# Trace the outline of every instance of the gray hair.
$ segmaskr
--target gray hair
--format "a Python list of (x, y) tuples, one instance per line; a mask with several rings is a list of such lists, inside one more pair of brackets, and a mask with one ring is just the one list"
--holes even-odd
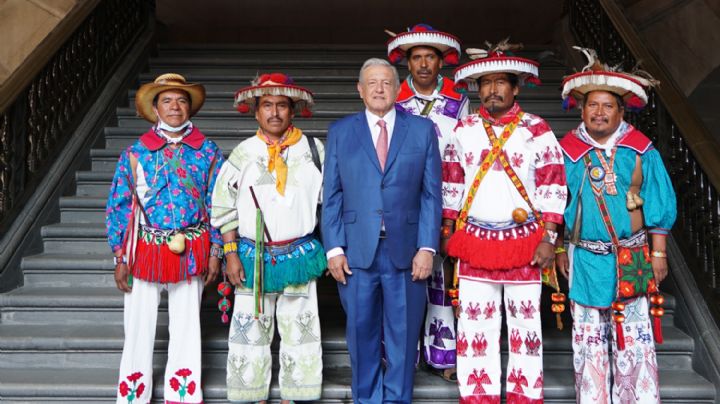
[(395, 81), (395, 88), (399, 88), (400, 84), (399, 75), (397, 69), (391, 64), (386, 60), (378, 58), (370, 58), (365, 61), (360, 69), (359, 80), (360, 83), (363, 83), (363, 74), (366, 69), (373, 66), (386, 66), (392, 70)]

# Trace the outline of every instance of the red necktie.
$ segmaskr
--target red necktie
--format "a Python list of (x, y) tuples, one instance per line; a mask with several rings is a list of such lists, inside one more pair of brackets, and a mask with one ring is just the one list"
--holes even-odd
[(385, 121), (381, 119), (377, 123), (380, 127), (380, 131), (378, 139), (376, 145), (376, 150), (377, 154), (380, 164), (382, 170), (384, 171), (386, 161), (388, 152), (388, 134)]

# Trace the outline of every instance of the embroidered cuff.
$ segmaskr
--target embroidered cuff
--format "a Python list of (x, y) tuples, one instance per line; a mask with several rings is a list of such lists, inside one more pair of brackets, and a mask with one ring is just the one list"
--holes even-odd
[(549, 212), (544, 212), (542, 215), (543, 221), (548, 222), (555, 223), (559, 225), (563, 225), (563, 215)]
[(652, 228), (648, 230), (648, 233), (657, 235), (666, 236), (669, 234), (670, 229), (661, 228), (657, 227), (659, 228)]

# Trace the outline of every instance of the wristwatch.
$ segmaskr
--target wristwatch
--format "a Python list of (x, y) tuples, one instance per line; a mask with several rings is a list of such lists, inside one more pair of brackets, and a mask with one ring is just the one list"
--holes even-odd
[(221, 260), (223, 259), (224, 255), (223, 248), (218, 247), (214, 245), (211, 245), (210, 254), (211, 257), (216, 257)]
[(125, 264), (126, 262), (124, 256), (120, 255), (122, 256), (113, 256), (113, 261), (115, 266), (117, 266), (119, 264)]

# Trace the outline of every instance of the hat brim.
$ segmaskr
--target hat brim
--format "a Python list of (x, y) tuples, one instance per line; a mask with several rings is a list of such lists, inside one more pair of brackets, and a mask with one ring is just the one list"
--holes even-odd
[(194, 116), (201, 108), (204, 103), (206, 95), (204, 86), (197, 84), (167, 84), (147, 83), (138, 89), (135, 99), (137, 114), (152, 123), (157, 123), (157, 116), (153, 110), (153, 101), (157, 95), (165, 91), (173, 90), (184, 91), (189, 95), (191, 100), (190, 117)]
[(255, 101), (257, 97), (269, 95), (280, 96), (285, 96), (291, 99), (295, 105), (295, 112), (299, 113), (306, 109), (310, 109), (314, 104), (313, 93), (302, 87), (291, 85), (268, 85), (264, 86), (253, 86), (240, 89), (236, 92), (235, 97), (234, 106), (236, 107), (240, 104), (245, 104), (250, 108), (250, 112), (254, 111), (256, 106)]
[(642, 78), (636, 78), (630, 75), (614, 72), (606, 72), (586, 71), (568, 76), (563, 81), (562, 86), (563, 88), (561, 97), (564, 99), (570, 95), (577, 99), (582, 100), (588, 92), (597, 91), (606, 91), (620, 96), (625, 99), (636, 96), (641, 100), (644, 107), (648, 100), (647, 94), (644, 89)]
[(393, 63), (407, 63), (405, 53), (410, 49), (419, 46), (424, 46), (438, 49), (444, 55), (450, 50), (456, 50), (458, 57), (461, 52), (460, 42), (455, 36), (443, 32), (435, 31), (425, 31), (421, 32), (403, 32), (388, 40), (387, 45), (387, 51), (389, 58), (395, 49), (400, 49), (402, 52), (402, 57)]
[(530, 77), (539, 78), (539, 63), (528, 59), (516, 57), (490, 57), (475, 60), (465, 64), (457, 68), (454, 73), (455, 83), (464, 80), (476, 80), (485, 75), (499, 73), (505, 73), (514, 74), (524, 79)]

